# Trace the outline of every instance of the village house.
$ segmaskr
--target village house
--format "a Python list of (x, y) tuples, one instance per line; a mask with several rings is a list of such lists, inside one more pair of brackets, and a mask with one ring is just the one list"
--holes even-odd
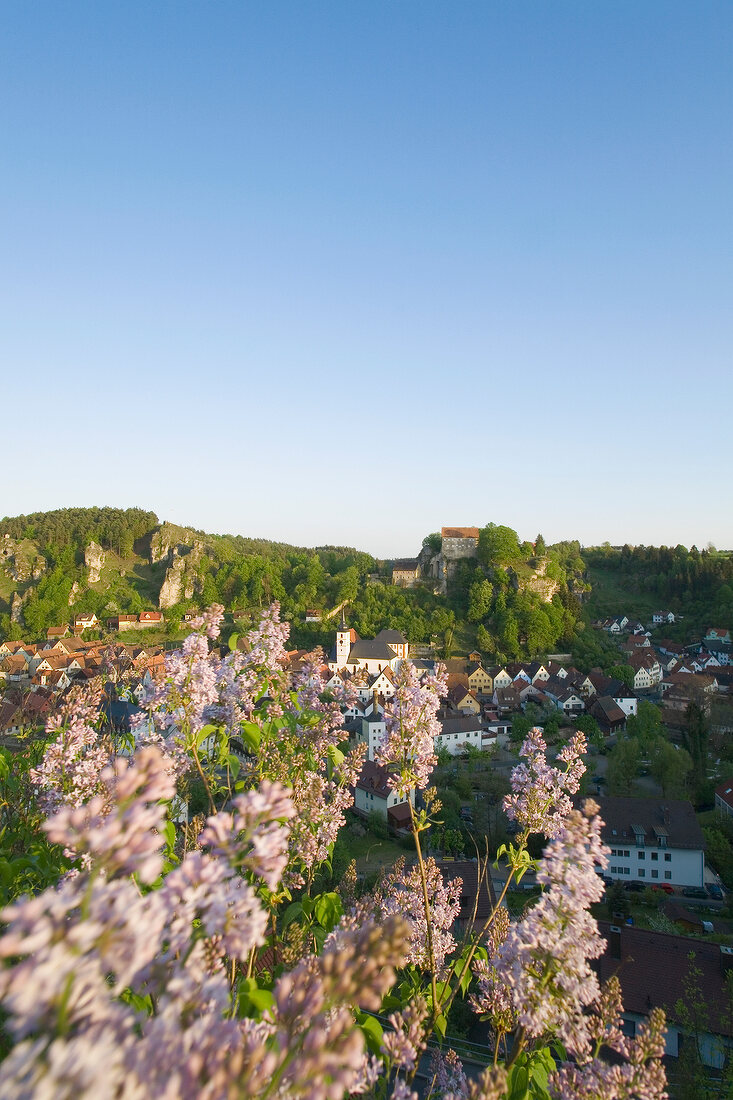
[(492, 676), (480, 663), (472, 662), (468, 665), (467, 675), (469, 688), (478, 695), (483, 695), (492, 696), (494, 685)]
[[(364, 761), (361, 773), (355, 784), (354, 793), (354, 807), (355, 811), (366, 816), (373, 812), (387, 820), (388, 824), (397, 829), (408, 828), (410, 821), (410, 812), (407, 798), (391, 790), (388, 784), (389, 776), (387, 769), (376, 764), (373, 760), (368, 759)], [(411, 791), (409, 800), (414, 806), (414, 791)]]
[(70, 634), (68, 623), (61, 626), (52, 626), (47, 629), (46, 634), (47, 640), (51, 640), (51, 641), (68, 636)]
[(77, 615), (74, 619), (74, 629), (77, 630), (95, 629), (99, 626), (99, 621), (95, 613), (90, 613)]
[(652, 621), (654, 624), (669, 623), (675, 623), (675, 614), (669, 610), (662, 610), (660, 611), (654, 611), (652, 617)]
[(633, 686), (635, 691), (644, 691), (654, 687), (662, 680), (662, 671), (658, 660), (653, 651), (639, 650), (629, 656), (628, 661), (634, 672)]
[(163, 621), (163, 614), (159, 611), (150, 610), (141, 612), (138, 621), (140, 627), (155, 626), (159, 626)]
[(715, 807), (719, 814), (724, 817), (733, 817), (733, 777), (723, 782), (716, 787), (715, 794)]
[(482, 724), (480, 716), (468, 715), (460, 717), (445, 717), (439, 720), (442, 732), (435, 738), (435, 750), (446, 749), (453, 756), (465, 751), (467, 747), (471, 747), (482, 750)]
[(460, 685), (455, 685), (453, 688), (449, 689), (447, 699), (448, 704), (452, 709), (476, 715), (481, 713), (481, 707), (475, 695), (468, 689)]
[(704, 838), (691, 803), (683, 800), (617, 797), (603, 797), (599, 799), (603, 842), (611, 849), (608, 873), (611, 877), (623, 881), (640, 880), (650, 885), (656, 881), (667, 882), (676, 886), (704, 886)]
[[(696, 1042), (704, 1065), (720, 1069), (730, 1055), (733, 1036), (727, 978), (733, 967), (733, 948), (684, 936), (646, 930), (626, 925), (617, 925), (601, 920), (599, 928), (607, 947), (595, 966), (601, 984), (615, 974), (620, 981), (623, 1005), (624, 1033), (633, 1037), (644, 1024), (653, 1008), (662, 1008), (668, 1017), (664, 1051), (668, 1057), (677, 1059), (684, 1043)], [(686, 980), (693, 971), (698, 971), (698, 990), (705, 1003), (704, 1024), (697, 1036), (691, 1036), (675, 1012), (678, 1002), (687, 1000)]]
[(589, 708), (589, 713), (597, 722), (604, 735), (609, 736), (617, 733), (625, 729), (627, 716), (614, 699), (608, 696), (602, 696), (593, 700)]

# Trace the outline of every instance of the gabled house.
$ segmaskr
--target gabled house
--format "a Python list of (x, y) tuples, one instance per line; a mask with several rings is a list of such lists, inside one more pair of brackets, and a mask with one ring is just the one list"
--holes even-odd
[(140, 626), (155, 626), (160, 625), (163, 621), (163, 616), (160, 611), (148, 610), (140, 613), (138, 621)]
[(494, 682), (490, 673), (479, 663), (472, 662), (468, 667), (468, 672), (467, 676), (470, 689), (480, 695), (492, 695), (494, 688)]
[(446, 717), (439, 720), (441, 727), (441, 732), (435, 739), (435, 745), (436, 751), (442, 748), (455, 755), (463, 751), (469, 746), (480, 750), (482, 746), (482, 724), (480, 716), (467, 716), (458, 718)]
[(589, 713), (597, 722), (603, 733), (608, 737), (626, 728), (626, 715), (612, 698), (607, 695), (594, 699), (589, 708)]
[(494, 693), (498, 689), (507, 687), (513, 682), (513, 678), (508, 671), (506, 667), (502, 666), (494, 666), (489, 670), (492, 677)]
[[(354, 793), (354, 810), (366, 816), (375, 811), (396, 829), (409, 827), (410, 813), (407, 799), (393, 791), (389, 786), (389, 774), (387, 769), (376, 764), (373, 760), (368, 759), (364, 761), (361, 773), (355, 784)], [(414, 791), (411, 791), (409, 800), (414, 806)]]
[(47, 640), (52, 641), (69, 636), (69, 627), (67, 623), (61, 626), (54, 626), (47, 628), (46, 635)]
[(473, 693), (469, 690), (459, 685), (457, 685), (449, 690), (447, 699), (450, 706), (454, 709), (470, 714), (477, 715), (481, 713), (481, 707)]
[(627, 881), (635, 879), (650, 885), (657, 881), (680, 886), (702, 887), (704, 883), (704, 838), (692, 804), (685, 800), (615, 797), (600, 797), (600, 815), (604, 822), (601, 832), (603, 842), (611, 849), (608, 872), (611, 877)]
[(672, 611), (666, 610), (661, 610), (659, 611), (654, 611), (652, 617), (653, 624), (670, 623), (675, 623), (675, 615)]
[(716, 641), (731, 644), (731, 637), (730, 630), (726, 628), (716, 627), (709, 627), (705, 633), (704, 640), (707, 644), (708, 641), (716, 642)]
[(74, 629), (77, 630), (96, 629), (99, 624), (99, 620), (94, 612), (87, 614), (81, 614), (76, 616), (74, 620)]

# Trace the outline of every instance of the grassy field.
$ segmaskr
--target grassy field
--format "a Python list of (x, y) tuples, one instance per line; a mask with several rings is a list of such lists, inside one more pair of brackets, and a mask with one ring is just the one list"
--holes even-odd
[(658, 608), (659, 597), (652, 593), (641, 591), (634, 591), (627, 578), (620, 575), (617, 571), (593, 565), (589, 569), (589, 579), (592, 589), (587, 604), (591, 617), (595, 619), (610, 617), (623, 613), (630, 618), (640, 619), (644, 623), (651, 620), (652, 612)]

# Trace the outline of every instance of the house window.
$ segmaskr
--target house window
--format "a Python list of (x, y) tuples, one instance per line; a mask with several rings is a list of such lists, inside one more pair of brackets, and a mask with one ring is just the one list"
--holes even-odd
[(669, 853), (665, 853), (664, 858), (665, 862), (670, 862), (671, 860), (671, 854)]
[(641, 851), (637, 853), (639, 861), (640, 860), (644, 860), (645, 858), (645, 852)]
[(645, 877), (645, 869), (641, 868), (639, 869), (638, 870), (638, 877), (641, 878)]
[(657, 869), (653, 869), (651, 872), (651, 877), (654, 878), (658, 878), (659, 873)]
[(653, 852), (652, 851), (651, 856), (652, 861), (657, 861), (658, 859), (658, 854), (657, 852)]
[(665, 870), (664, 875), (665, 879), (670, 881), (672, 876), (671, 871), (670, 871)]

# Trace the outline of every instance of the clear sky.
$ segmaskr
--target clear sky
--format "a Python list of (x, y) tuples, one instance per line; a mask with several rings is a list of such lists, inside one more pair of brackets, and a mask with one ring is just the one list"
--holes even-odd
[(216, 2), (5, 0), (0, 9), (0, 369), (4, 417), (0, 515), (93, 504), (145, 507), (176, 523), (309, 545), (347, 543), (384, 556), (416, 554), (424, 535), (445, 525), (509, 524), (526, 538), (733, 546), (731, 411), (733, 407), (733, 3), (702, 0), (445, 1)]

